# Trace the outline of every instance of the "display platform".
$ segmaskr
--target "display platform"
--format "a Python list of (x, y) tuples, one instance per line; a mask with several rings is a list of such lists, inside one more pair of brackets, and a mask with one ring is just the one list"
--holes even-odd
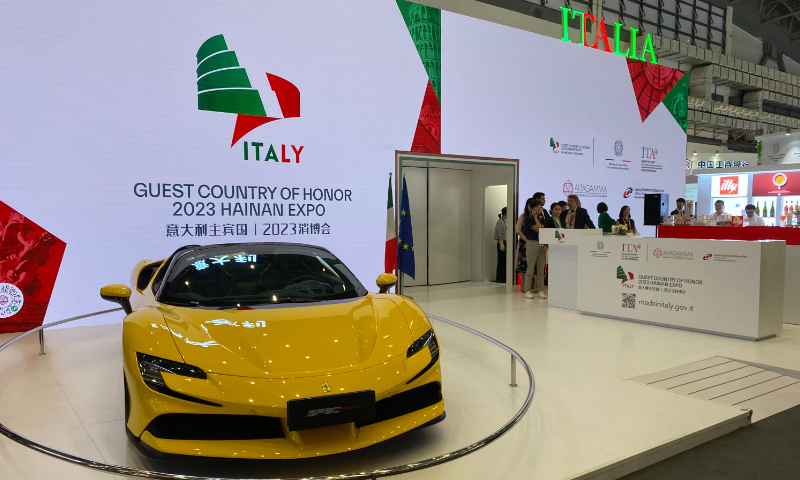
[[(617, 477), (748, 424), (747, 411), (676, 395), (623, 380), (717, 354), (735, 358), (749, 358), (800, 370), (800, 359), (790, 353), (800, 347), (800, 328), (788, 325), (790, 335), (756, 344), (725, 338), (587, 316), (564, 309), (547, 308), (547, 301), (528, 300), (498, 284), (467, 283), (449, 286), (407, 289), (426, 311), (461, 322), (511, 346), (532, 364), (536, 380), (536, 395), (531, 408), (518, 426), (489, 446), (457, 461), (397, 478), (532, 479)], [(524, 401), (527, 385), (520, 371), (517, 388), (508, 387), (509, 354), (463, 330), (435, 322), (440, 345), (447, 414), (445, 422), (358, 452), (297, 461), (153, 462), (141, 456), (126, 440), (123, 425), (120, 324), (52, 330), (46, 333), (46, 355), (40, 358), (35, 334), (0, 353), (0, 421), (36, 441), (97, 461), (146, 469), (231, 478), (291, 477), (360, 471), (448, 452), (485, 436), (514, 416)], [(4, 474), (19, 480), (50, 478), (74, 480), (114, 478), (51, 459), (0, 437), (0, 465)], [(108, 314), (106, 322), (120, 322), (121, 314)], [(12, 336), (2, 335), (0, 343)]]
[[(702, 226), (659, 226), (657, 230), (657, 237), (664, 238), (704, 239), (755, 241), (762, 240), (782, 240), (786, 242), (786, 265), (795, 266), (800, 264), (800, 228), (760, 227), (746, 227), (742, 228), (732, 227)], [(784, 269), (784, 323), (800, 324), (800, 296), (797, 289), (800, 284), (800, 268), (793, 267)]]

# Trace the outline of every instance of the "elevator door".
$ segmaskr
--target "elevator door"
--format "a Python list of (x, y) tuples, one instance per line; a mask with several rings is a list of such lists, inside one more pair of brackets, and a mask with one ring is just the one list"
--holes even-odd
[(467, 281), (472, 279), (472, 171), (438, 168), (429, 168), (428, 177), (428, 285), (434, 285)]

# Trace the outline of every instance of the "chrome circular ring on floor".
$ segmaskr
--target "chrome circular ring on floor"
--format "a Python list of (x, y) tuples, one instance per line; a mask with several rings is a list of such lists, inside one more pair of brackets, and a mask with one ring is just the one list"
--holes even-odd
[[(305, 477), (283, 480), (335, 480), (375, 479), (381, 477), (392, 476), (424, 469), (455, 460), (474, 452), (490, 444), (506, 433), (519, 422), (531, 405), (535, 389), (535, 382), (532, 370), (526, 361), (516, 351), (502, 343), (480, 332), (455, 322), (433, 315), (426, 315), (430, 318), (467, 331), (484, 339), (507, 351), (521, 364), (528, 376), (529, 388), (525, 401), (517, 413), (505, 424), (490, 435), (476, 442), (455, 451), (407, 464), (361, 472), (325, 476)], [(83, 467), (111, 474), (163, 480), (235, 480), (216, 477), (206, 477), (151, 471), (98, 462), (64, 452), (33, 441), (9, 429), (0, 422), (0, 434), (21, 445), (54, 458)], [(116, 308), (83, 315), (47, 324), (29, 331), (0, 346), (0, 352), (22, 338), (50, 327), (90, 317), (123, 310)]]

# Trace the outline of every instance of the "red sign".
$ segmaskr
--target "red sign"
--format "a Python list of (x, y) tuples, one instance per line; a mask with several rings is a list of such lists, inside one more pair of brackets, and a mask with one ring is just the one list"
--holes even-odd
[(785, 172), (763, 173), (753, 175), (753, 196), (777, 196), (796, 195), (800, 194), (800, 170), (793, 172)]
[(732, 216), (732, 226), (735, 227), (743, 227), (743, 216)]
[(738, 175), (734, 176), (725, 176), (719, 178), (720, 186), (719, 190), (721, 195), (739, 195), (739, 179)]

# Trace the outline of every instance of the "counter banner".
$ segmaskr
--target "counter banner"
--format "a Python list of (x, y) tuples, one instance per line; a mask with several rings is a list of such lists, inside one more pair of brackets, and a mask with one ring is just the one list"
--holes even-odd
[[(729, 332), (744, 337), (758, 337), (758, 332), (752, 330), (752, 320), (760, 315), (758, 298), (761, 257), (761, 244), (757, 242), (726, 242), (699, 240), (691, 241), (676, 239), (627, 238), (605, 236), (600, 239), (583, 236), (579, 248), (578, 309), (583, 312), (711, 331)], [(742, 291), (753, 298), (747, 301), (731, 301), (731, 295)]]

